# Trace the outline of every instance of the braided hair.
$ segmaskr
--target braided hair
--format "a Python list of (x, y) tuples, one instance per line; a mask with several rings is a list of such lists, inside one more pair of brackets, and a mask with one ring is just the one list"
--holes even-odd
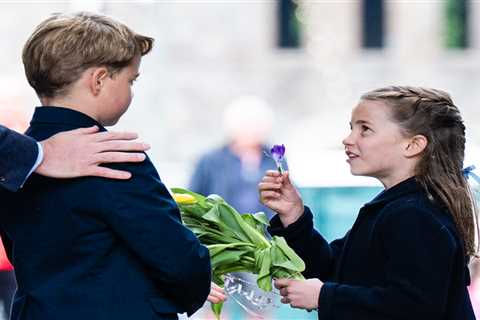
[(432, 201), (436, 201), (446, 208), (452, 215), (460, 236), (463, 240), (466, 255), (475, 255), (477, 251), (475, 243), (475, 237), (478, 233), (477, 216), (477, 209), (474, 196), (466, 179), (462, 172), (465, 147), (465, 127), (458, 108), (454, 104), (449, 94), (441, 90), (406, 86), (390, 86), (368, 92), (361, 97), (362, 100), (384, 101), (390, 107), (392, 120), (400, 126), (405, 136), (423, 135), (427, 139), (428, 143), (415, 169), (416, 179)]

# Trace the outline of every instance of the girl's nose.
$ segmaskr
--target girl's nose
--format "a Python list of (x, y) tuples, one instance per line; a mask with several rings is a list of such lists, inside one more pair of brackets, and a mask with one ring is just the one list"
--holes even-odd
[(342, 142), (345, 146), (350, 145), (354, 144), (353, 143), (352, 133), (349, 134), (349, 135), (342, 140)]

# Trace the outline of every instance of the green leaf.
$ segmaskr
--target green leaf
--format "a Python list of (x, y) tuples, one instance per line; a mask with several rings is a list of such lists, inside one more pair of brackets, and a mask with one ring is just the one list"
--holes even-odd
[(181, 210), (182, 211), (187, 214), (192, 216), (195, 218), (201, 219), (207, 210), (204, 208), (203, 208), (198, 204), (177, 204)]
[(278, 278), (276, 279), (284, 278), (300, 280), (304, 280), (305, 279), (301, 273), (299, 272), (292, 273), (292, 271), (279, 267), (272, 267), (271, 272), (272, 278)]
[(305, 266), (304, 262), (288, 245), (283, 237), (274, 236), (272, 240), (272, 241), (286, 256), (296, 268), (296, 270), (302, 272), (305, 270)]
[[(291, 249), (283, 238), (278, 237), (268, 240), (265, 234), (265, 229), (268, 224), (268, 219), (264, 213), (248, 214), (241, 215), (220, 197), (215, 195), (207, 197), (182, 188), (173, 188), (172, 192), (188, 194), (195, 198), (196, 203), (185, 204), (179, 204), (183, 222), (200, 240), (209, 249), (212, 267), (212, 278), (215, 283), (223, 284), (222, 275), (231, 272), (250, 272), (258, 275), (257, 283), (260, 288), (270, 292), (272, 288), (271, 277), (283, 278), (304, 279), (301, 273), (306, 268), (302, 259)], [(218, 308), (219, 315), (222, 308)]]
[(251, 240), (249, 236), (246, 233), (241, 222), (246, 225), (241, 218), (238, 213), (238, 217), (234, 214), (232, 210), (226, 205), (221, 203), (217, 203), (202, 217), (205, 219), (212, 222), (216, 223), (222, 231), (229, 231), (233, 233), (240, 241), (246, 242), (250, 242)]
[(265, 291), (272, 291), (271, 283), (271, 279), (270, 272), (271, 265), (270, 248), (266, 249), (255, 251), (256, 267), (258, 271), (257, 283), (259, 287)]
[[(241, 216), (244, 221), (253, 228), (260, 234), (265, 237), (265, 234), (266, 226), (268, 226), (268, 220), (265, 215), (261, 212), (260, 212), (254, 215), (249, 213), (243, 214)], [(263, 220), (262, 215), (264, 216), (267, 221), (267, 223), (265, 226), (265, 221)], [(257, 218), (256, 215), (261, 215)]]
[(269, 226), (270, 225), (269, 222), (267, 215), (263, 212), (258, 212), (254, 214), (253, 213), (253, 217), (261, 224), (265, 226)]
[(236, 243), (221, 244), (217, 244), (209, 245), (206, 247), (210, 250), (210, 255), (213, 256), (222, 251), (228, 249), (240, 249), (237, 251), (244, 251), (245, 248), (249, 248), (251, 250), (256, 247), (255, 246), (249, 243), (243, 242), (234, 242)]
[(222, 319), (220, 317), (223, 306), (223, 302), (221, 302), (216, 304), (212, 303), (211, 304), (211, 309), (215, 316), (217, 320), (218, 320)]
[(213, 256), (211, 256), (211, 262), (212, 268), (216, 268), (217, 266), (224, 265), (233, 264), (237, 263), (240, 259), (240, 256), (237, 251), (233, 251), (225, 250)]
[(291, 270), (296, 272), (300, 272), (303, 271), (301, 267), (303, 266), (299, 265), (296, 265), (291, 261), (289, 259), (284, 253), (278, 246), (276, 242), (273, 242), (272, 248), (271, 249), (271, 253), (272, 265), (275, 266), (280, 267)]
[(270, 244), (263, 234), (258, 231), (253, 227), (247, 223), (237, 211), (226, 203), (219, 203), (219, 212), (223, 222), (224, 220), (228, 226), (235, 229), (239, 235), (244, 239), (253, 243), (260, 247), (264, 247), (265, 248), (270, 246)]

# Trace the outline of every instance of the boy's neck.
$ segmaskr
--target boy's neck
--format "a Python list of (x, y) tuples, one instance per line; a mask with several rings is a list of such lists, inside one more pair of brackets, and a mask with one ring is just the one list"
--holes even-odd
[(89, 107), (89, 103), (81, 103), (75, 102), (70, 99), (48, 98), (43, 98), (39, 100), (41, 100), (42, 106), (62, 107), (74, 110), (85, 114), (100, 123), (101, 123), (98, 115), (95, 108)]

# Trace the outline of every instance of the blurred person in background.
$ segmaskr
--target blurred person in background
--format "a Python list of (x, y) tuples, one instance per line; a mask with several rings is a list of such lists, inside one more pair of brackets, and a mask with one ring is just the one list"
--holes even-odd
[(257, 186), (266, 170), (276, 168), (274, 161), (267, 156), (265, 152), (269, 153), (269, 147), (265, 145), (273, 123), (274, 113), (265, 101), (255, 96), (243, 96), (231, 102), (227, 107), (223, 115), (224, 127), (228, 142), (222, 146), (209, 152), (199, 159), (190, 182), (190, 189), (203, 195), (218, 194), (236, 209), (239, 213), (255, 213), (261, 211), (266, 213), (268, 217), (272, 218), (272, 211), (260, 203), (257, 190)]

